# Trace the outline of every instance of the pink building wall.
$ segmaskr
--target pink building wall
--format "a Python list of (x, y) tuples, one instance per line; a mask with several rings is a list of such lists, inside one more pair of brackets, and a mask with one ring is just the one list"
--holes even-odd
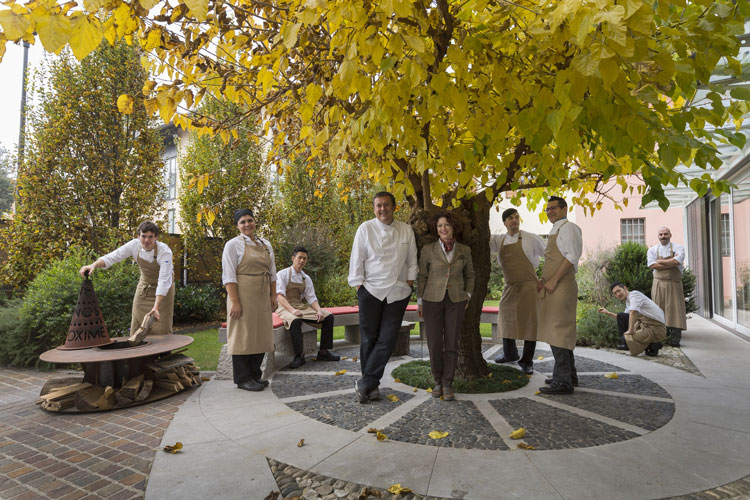
[(663, 226), (670, 228), (672, 235), (672, 241), (685, 245), (684, 228), (684, 209), (680, 207), (670, 207), (666, 212), (658, 208), (640, 209), (641, 196), (631, 194), (628, 198), (628, 207), (619, 202), (617, 208), (612, 200), (603, 200), (603, 206), (593, 214), (584, 215), (583, 208), (575, 206), (575, 223), (581, 228), (584, 241), (583, 258), (599, 249), (613, 248), (621, 244), (621, 219), (632, 218), (644, 218), (646, 245), (650, 247), (658, 243), (657, 233), (659, 228)]

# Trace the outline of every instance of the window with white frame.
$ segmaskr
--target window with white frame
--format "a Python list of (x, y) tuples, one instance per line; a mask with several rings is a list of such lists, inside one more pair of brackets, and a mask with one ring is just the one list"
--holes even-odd
[(634, 242), (645, 245), (645, 218), (625, 218), (620, 219), (621, 227), (621, 243)]
[(720, 216), (720, 221), (721, 255), (724, 257), (730, 256), (730, 247), (731, 243), (730, 234), (730, 217), (729, 213), (721, 213)]
[(166, 200), (173, 200), (176, 198), (177, 176), (177, 157), (171, 157), (166, 159), (165, 164), (165, 196)]
[(175, 234), (175, 209), (169, 209), (168, 212), (168, 232), (171, 234)]

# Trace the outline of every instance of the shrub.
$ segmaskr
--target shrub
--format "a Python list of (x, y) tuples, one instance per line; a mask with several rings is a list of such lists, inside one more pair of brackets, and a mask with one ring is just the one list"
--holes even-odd
[(15, 365), (22, 366), (32, 364), (36, 361), (38, 354), (34, 348), (34, 344), (30, 330), (20, 317), (20, 312), (22, 301), (19, 299), (11, 299), (6, 301), (5, 305), (0, 308), (0, 365)]
[[(31, 365), (40, 353), (63, 344), (70, 324), (80, 289), (81, 281), (78, 271), (82, 266), (93, 261), (94, 257), (89, 250), (73, 247), (68, 253), (66, 257), (52, 262), (32, 281), (28, 288), (19, 313), (25, 329), (14, 333), (7, 341), (14, 345), (28, 344), (28, 352), (22, 356), (23, 360), (13, 364)], [(109, 269), (95, 272), (92, 278), (105, 322), (111, 337), (128, 334), (131, 318), (132, 301), (139, 275), (137, 265), (127, 261), (116, 265)]]
[(213, 285), (209, 284), (202, 285), (190, 285), (176, 288), (174, 311), (174, 319), (176, 323), (205, 322), (217, 320), (220, 316), (225, 304), (225, 292)]
[(501, 267), (498, 263), (496, 257), (493, 255), (491, 259), (491, 267), (488, 285), (487, 299), (499, 300), (501, 298), (504, 285), (504, 279)]
[[(577, 309), (577, 330), (576, 345), (587, 347), (615, 347), (619, 342), (619, 336), (617, 330), (616, 320), (598, 312), (599, 305), (583, 301), (579, 301)], [(622, 312), (624, 309), (624, 304), (618, 301), (612, 300), (604, 306), (610, 311), (615, 312)]]
[(632, 242), (628, 242), (619, 246), (615, 249), (614, 256), (607, 266), (606, 275), (608, 283), (618, 281), (624, 283), (629, 290), (638, 290), (650, 297), (653, 278), (652, 272), (647, 265), (647, 248), (643, 245)]
[(328, 275), (318, 282), (314, 282), (316, 295), (322, 307), (349, 306), (357, 305), (357, 300), (356, 289), (348, 285), (348, 270), (344, 270)]
[(695, 291), (696, 285), (696, 278), (691, 269), (685, 267), (682, 277), (683, 290), (686, 301), (686, 312), (689, 313), (694, 312), (698, 310)]

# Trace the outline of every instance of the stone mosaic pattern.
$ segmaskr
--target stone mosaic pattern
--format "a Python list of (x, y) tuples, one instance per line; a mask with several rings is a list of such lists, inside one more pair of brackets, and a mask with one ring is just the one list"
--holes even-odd
[(632, 374), (620, 374), (618, 379), (609, 379), (601, 375), (591, 375), (579, 374), (579, 387), (584, 388), (601, 390), (664, 398), (669, 399), (670, 397), (669, 393), (657, 384), (640, 375)]
[[(578, 373), (587, 372), (627, 372), (630, 371), (608, 363), (578, 356), (575, 356), (575, 366)], [(545, 356), (545, 361), (534, 361), (534, 370), (545, 373), (552, 373), (554, 365), (554, 359), (550, 352), (550, 356)]]
[(526, 431), (524, 441), (540, 450), (547, 450), (592, 447), (635, 438), (638, 434), (592, 419), (588, 418), (523, 397), (512, 399), (492, 400), (488, 401), (513, 428), (525, 427)]
[(274, 376), (270, 387), (278, 398), (285, 398), (315, 394), (346, 389), (352, 389), (353, 383), (356, 378), (346, 374), (338, 376), (332, 374), (328, 375), (306, 375), (302, 374), (298, 375), (285, 372)]
[(292, 373), (304, 371), (307, 372), (336, 372), (345, 369), (349, 372), (361, 373), (360, 362), (354, 362), (349, 358), (345, 360), (337, 361), (317, 361), (313, 360), (313, 357), (308, 356), (306, 359), (306, 363), (300, 367), (295, 369), (290, 369), (288, 365), (285, 366), (280, 370), (285, 373)]
[(414, 493), (407, 493), (399, 495), (393, 494), (383, 489), (342, 480), (300, 469), (269, 458), (268, 463), (275, 480), (279, 488), (280, 497), (284, 499), (298, 498), (328, 500), (423, 500), (450, 500), (452, 499), (421, 495)]
[[(491, 425), (471, 401), (457, 401), (447, 402), (431, 398), (382, 431), (392, 440), (443, 447), (497, 450), (508, 450), (507, 446), (494, 430)], [(450, 433), (447, 437), (440, 439), (432, 439), (427, 434), (433, 430), (437, 430)]]
[[(355, 377), (350, 377), (350, 381), (352, 390), (350, 394), (286, 403), (289, 407), (305, 415), (318, 421), (352, 431), (360, 430), (365, 427), (371, 422), (392, 411), (395, 407), (412, 398), (413, 395), (380, 386), (380, 392), (383, 396), (383, 400), (370, 402), (361, 405), (356, 399), (354, 392), (354, 383)], [(394, 394), (401, 400), (395, 403), (384, 398), (389, 394)]]
[(583, 392), (576, 392), (570, 395), (540, 395), (545, 398), (588, 411), (648, 430), (658, 429), (670, 421), (674, 413), (674, 403), (670, 401), (656, 401)]

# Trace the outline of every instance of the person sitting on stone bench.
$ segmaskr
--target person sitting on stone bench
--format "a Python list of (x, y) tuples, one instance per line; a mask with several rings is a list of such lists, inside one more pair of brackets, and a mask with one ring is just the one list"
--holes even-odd
[(637, 290), (629, 291), (622, 282), (614, 282), (611, 286), (612, 293), (618, 300), (625, 301), (626, 307), (625, 311), (621, 313), (613, 313), (602, 307), (598, 311), (617, 320), (618, 333), (620, 334), (620, 343), (617, 349), (629, 349), (632, 355), (636, 356), (645, 350), (646, 355), (653, 357), (657, 355), (666, 337), (665, 315), (662, 309), (653, 301)]
[(311, 278), (302, 270), (307, 262), (308, 258), (308, 251), (300, 245), (293, 248), (292, 266), (277, 272), (277, 290), (278, 308), (275, 313), (284, 321), (284, 327), (290, 331), (292, 344), (295, 356), (289, 367), (295, 369), (305, 364), (303, 335), (301, 330), (303, 321), (321, 330), (320, 348), (317, 355), (318, 361), (339, 361), (340, 357), (328, 351), (333, 347), (333, 332), (334, 316), (320, 307), (316, 296)]

